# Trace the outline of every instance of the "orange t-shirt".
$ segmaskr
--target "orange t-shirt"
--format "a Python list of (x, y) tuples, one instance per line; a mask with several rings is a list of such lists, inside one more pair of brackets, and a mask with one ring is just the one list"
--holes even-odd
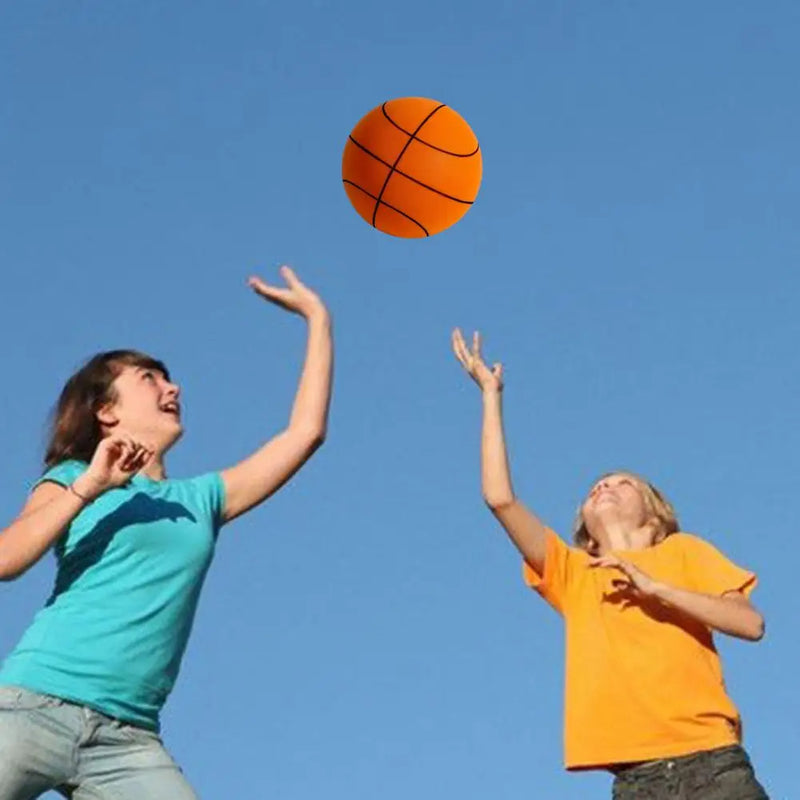
[[(525, 562), (524, 577), (565, 619), (566, 631), (565, 730), (565, 764), (567, 769), (603, 768), (611, 765), (673, 757), (736, 743), (742, 738), (739, 714), (726, 692), (720, 662), (709, 628), (661, 605), (649, 614), (635, 602), (627, 602), (611, 582), (625, 577), (615, 569), (588, 567), (589, 555), (583, 550), (567, 546), (556, 534), (549, 530), (542, 576)], [(676, 587), (717, 596), (738, 589), (748, 596), (756, 584), (756, 575), (735, 565), (710, 544), (691, 534), (677, 533), (644, 550), (615, 553), (641, 568), (653, 579)]]

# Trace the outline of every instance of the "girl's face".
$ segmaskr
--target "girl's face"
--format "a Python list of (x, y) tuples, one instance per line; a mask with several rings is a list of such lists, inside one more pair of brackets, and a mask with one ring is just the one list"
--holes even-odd
[(98, 411), (98, 420), (107, 427), (122, 431), (141, 439), (143, 443), (153, 448), (158, 452), (163, 452), (177, 440), (183, 432), (179, 399), (179, 387), (168, 380), (161, 371), (150, 368), (125, 365), (111, 387), (116, 399)]
[(632, 529), (642, 527), (648, 521), (650, 514), (640, 483), (636, 478), (625, 473), (617, 473), (605, 477), (596, 482), (590, 491), (582, 507), (582, 514), (589, 531), (603, 527), (606, 523), (623, 524)]

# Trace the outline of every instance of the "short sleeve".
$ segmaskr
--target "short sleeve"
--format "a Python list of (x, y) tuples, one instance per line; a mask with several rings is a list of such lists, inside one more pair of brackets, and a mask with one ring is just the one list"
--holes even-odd
[(547, 534), (545, 558), (541, 575), (528, 561), (523, 562), (523, 579), (528, 586), (534, 589), (557, 611), (563, 614), (568, 590), (572, 580), (576, 566), (578, 551), (566, 545), (560, 537), (548, 528)]
[(683, 534), (685, 551), (685, 565), (690, 580), (696, 591), (717, 596), (733, 591), (740, 591), (748, 598), (757, 584), (757, 576), (752, 572), (735, 564), (711, 544), (698, 537), (688, 534)]
[(88, 466), (85, 462), (77, 460), (66, 460), (55, 465), (49, 469), (35, 481), (30, 491), (32, 491), (44, 482), (53, 482), (66, 488), (70, 485), (81, 475), (85, 472)]
[(192, 489), (195, 496), (195, 500), (202, 510), (210, 516), (214, 524), (215, 532), (219, 530), (224, 521), (225, 495), (225, 489), (222, 477), (219, 472), (209, 472), (191, 480)]

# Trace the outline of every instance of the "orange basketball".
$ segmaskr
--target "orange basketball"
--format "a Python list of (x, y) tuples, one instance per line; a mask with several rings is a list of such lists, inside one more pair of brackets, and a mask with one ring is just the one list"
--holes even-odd
[(366, 114), (355, 126), (344, 148), (342, 170), (344, 188), (352, 204), (361, 217), (377, 229), (397, 237), (412, 238), (429, 236), (442, 231), (454, 224), (467, 212), (477, 196), (482, 176), (482, 160), (478, 141), (468, 124), (451, 108), (432, 99), (408, 97), (388, 101)]

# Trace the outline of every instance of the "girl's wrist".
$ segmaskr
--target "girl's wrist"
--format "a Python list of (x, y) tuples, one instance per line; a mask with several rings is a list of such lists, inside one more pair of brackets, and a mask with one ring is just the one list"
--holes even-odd
[(74, 496), (81, 500), (85, 505), (90, 501), (90, 497), (86, 496), (79, 491), (75, 488), (74, 484), (69, 484), (67, 487), (68, 491)]
[(95, 499), (103, 492), (103, 488), (95, 481), (90, 477), (85, 474), (80, 476), (68, 487), (71, 492), (86, 503), (92, 502)]
[(330, 324), (330, 315), (326, 307), (321, 302), (317, 305), (314, 305), (306, 311), (304, 315), (309, 324), (327, 325)]

